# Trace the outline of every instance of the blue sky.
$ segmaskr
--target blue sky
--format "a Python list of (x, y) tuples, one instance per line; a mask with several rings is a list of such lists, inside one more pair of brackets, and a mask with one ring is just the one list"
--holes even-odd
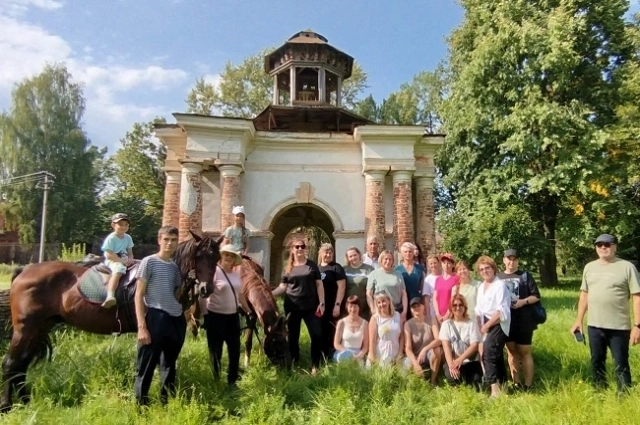
[[(463, 12), (455, 0), (185, 0), (0, 0), (0, 110), (9, 109), (11, 89), (16, 82), (39, 72), (46, 62), (64, 61), (76, 79), (84, 84), (87, 107), (84, 127), (94, 144), (108, 147), (112, 153), (135, 121), (147, 121), (156, 116), (164, 116), (172, 123), (171, 113), (185, 111), (185, 97), (197, 77), (217, 81), (226, 61), (238, 62), (268, 46), (278, 46), (298, 31), (310, 28), (328, 38), (330, 44), (353, 56), (369, 74), (367, 94), (372, 93), (378, 102), (422, 70), (431, 70), (446, 56), (447, 48), (445, 38), (462, 20)], [(634, 10), (640, 9), (634, 0)]]
[(371, 0), (314, 1), (302, 0), (52, 0), (0, 0), (0, 110), (9, 109), (12, 85), (23, 78), (38, 73), (46, 62), (64, 61), (76, 79), (84, 84), (87, 103), (84, 128), (95, 145), (107, 146), (112, 153), (119, 140), (134, 122), (148, 120), (159, 114), (172, 121), (171, 112), (185, 111), (184, 98), (197, 77), (203, 76), (215, 82), (227, 61), (238, 62), (268, 46), (281, 44), (298, 31), (310, 28), (328, 38), (330, 44), (354, 57), (369, 74), (367, 94), (372, 93), (377, 100), (381, 100), (421, 70), (432, 70), (446, 55), (446, 35), (462, 21), (462, 10), (454, 0), (379, 1)]

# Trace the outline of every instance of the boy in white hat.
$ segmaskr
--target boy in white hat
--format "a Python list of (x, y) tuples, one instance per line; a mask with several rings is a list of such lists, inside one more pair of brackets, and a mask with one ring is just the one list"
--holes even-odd
[(250, 232), (245, 226), (245, 212), (243, 206), (234, 206), (232, 210), (235, 222), (233, 226), (229, 226), (225, 231), (223, 245), (231, 244), (234, 250), (244, 256), (248, 252)]

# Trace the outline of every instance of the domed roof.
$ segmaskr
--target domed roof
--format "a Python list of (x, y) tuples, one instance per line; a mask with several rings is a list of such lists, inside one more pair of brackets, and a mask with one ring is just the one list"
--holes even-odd
[(286, 41), (289, 43), (298, 43), (309, 44), (313, 43), (322, 44), (327, 44), (328, 40), (323, 36), (317, 33), (310, 29), (306, 29), (308, 30), (301, 31), (297, 33), (291, 37)]

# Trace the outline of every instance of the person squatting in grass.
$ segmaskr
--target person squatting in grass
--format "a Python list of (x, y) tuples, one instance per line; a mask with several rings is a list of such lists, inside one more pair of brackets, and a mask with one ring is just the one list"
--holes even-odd
[(347, 300), (346, 304), (348, 315), (342, 319), (338, 321), (334, 338), (334, 344), (335, 352), (333, 357), (334, 361), (338, 362), (350, 359), (354, 359), (363, 362), (368, 350), (369, 343), (368, 322), (359, 315), (360, 309), (360, 298), (356, 295), (351, 295)]
[(323, 315), (325, 310), (325, 301), (324, 288), (319, 269), (316, 263), (307, 258), (306, 252), (307, 246), (303, 238), (292, 238), (289, 244), (290, 254), (282, 278), (282, 283), (273, 290), (273, 296), (285, 295), (284, 305), (285, 313), (289, 317), (287, 323), (289, 347), (292, 360), (297, 363), (300, 358), (300, 351), (299, 342), (301, 321), (304, 321), (310, 337), (311, 345), (312, 374), (316, 375), (322, 356), (322, 330), (320, 319)]
[[(583, 333), (583, 325), (584, 317), (588, 311), (587, 329), (591, 356), (591, 363), (594, 383), (597, 388), (607, 388), (606, 369), (607, 346), (610, 350), (614, 361), (618, 392), (627, 391), (632, 385), (629, 361), (629, 345), (640, 344), (640, 278), (634, 264), (616, 257), (618, 238), (608, 234), (601, 234), (595, 241), (594, 245), (599, 258), (587, 264), (584, 269), (576, 321), (570, 330), (573, 335), (577, 332)], [(632, 328), (629, 307), (630, 298), (633, 304), (634, 319)]]
[(161, 403), (166, 404), (169, 394), (175, 394), (176, 362), (185, 340), (186, 330), (186, 322), (181, 305), (174, 294), (181, 284), (181, 277), (179, 268), (171, 258), (178, 245), (178, 229), (171, 226), (164, 226), (158, 230), (159, 251), (155, 254), (145, 257), (141, 262), (136, 274), (137, 282), (135, 297), (135, 310), (138, 328), (137, 372), (134, 385), (135, 397), (139, 405), (149, 405), (148, 393), (156, 366), (160, 364), (161, 391), (160, 396)]
[(410, 303), (412, 318), (407, 321), (404, 325), (405, 355), (404, 367), (414, 371), (418, 376), (426, 378), (429, 373), (430, 377), (430, 381), (434, 388), (437, 384), (438, 376), (442, 362), (442, 357), (441, 342), (439, 338), (439, 329), (436, 319), (425, 314), (425, 307), (420, 297), (414, 297)]
[(111, 227), (115, 230), (106, 237), (101, 248), (104, 253), (105, 259), (105, 263), (111, 271), (111, 275), (107, 287), (107, 297), (101, 307), (111, 308), (116, 305), (115, 293), (117, 289), (120, 278), (126, 273), (127, 267), (133, 264), (134, 260), (132, 249), (134, 245), (131, 237), (127, 232), (130, 226), (130, 219), (126, 214), (118, 213), (111, 218)]
[(396, 312), (391, 299), (388, 293), (383, 291), (374, 295), (375, 311), (369, 323), (369, 350), (367, 364), (369, 367), (374, 364), (385, 366), (393, 365), (399, 362), (402, 356), (403, 339), (402, 322), (400, 314)]

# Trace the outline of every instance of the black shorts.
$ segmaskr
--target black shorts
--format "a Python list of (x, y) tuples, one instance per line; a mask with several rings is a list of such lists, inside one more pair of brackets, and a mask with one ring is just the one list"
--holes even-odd
[(512, 342), (516, 344), (525, 346), (532, 345), (533, 331), (519, 331), (511, 329), (509, 334), (506, 338), (506, 343)]

